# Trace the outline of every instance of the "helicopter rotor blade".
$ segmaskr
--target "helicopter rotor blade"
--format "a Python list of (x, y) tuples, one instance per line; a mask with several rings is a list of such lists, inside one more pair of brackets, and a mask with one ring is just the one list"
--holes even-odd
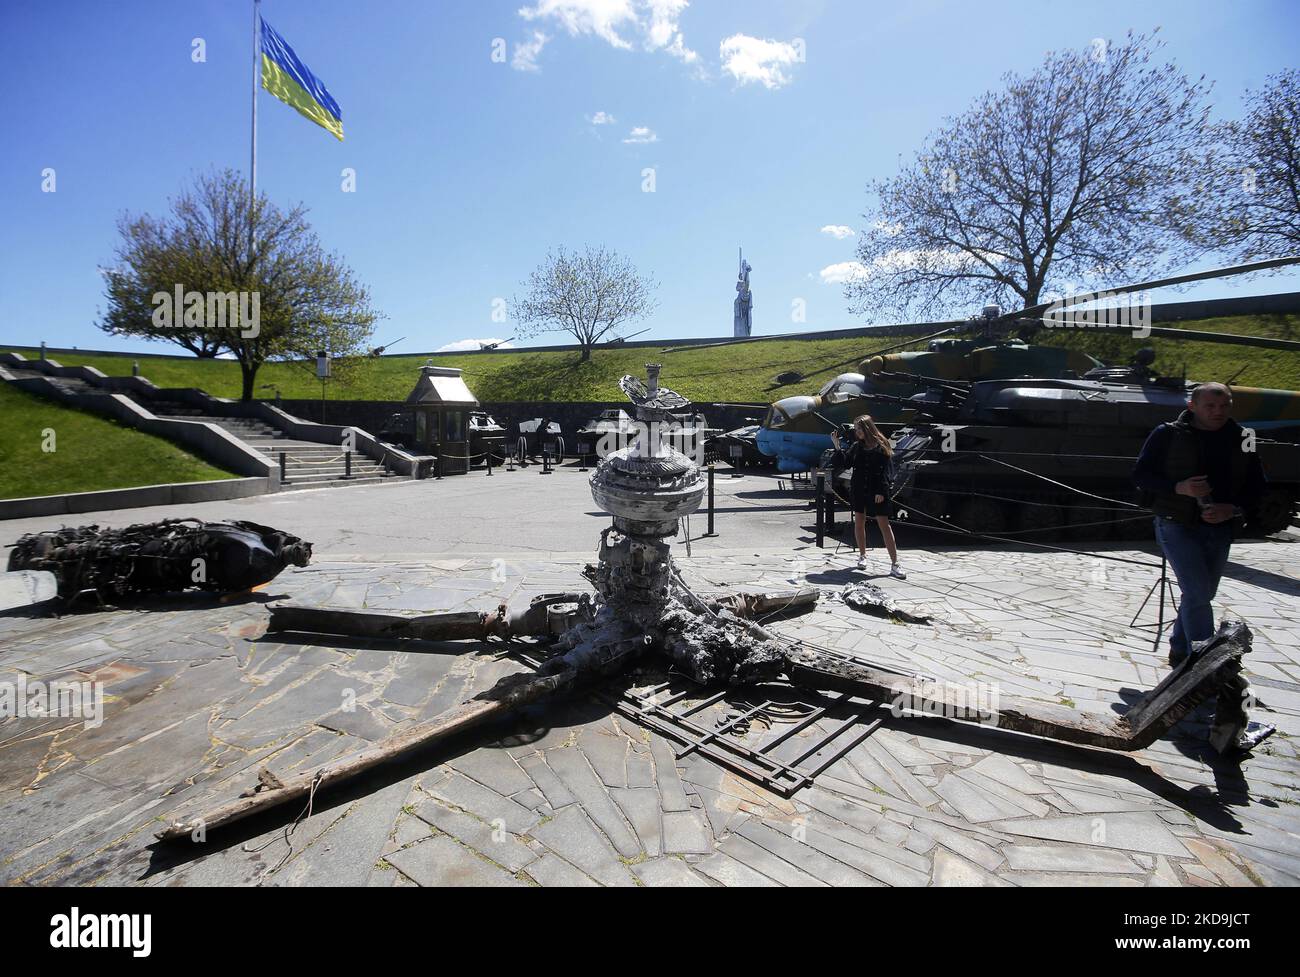
[[(807, 338), (807, 333), (793, 332), (763, 336), (754, 336), (711, 343), (665, 347), (659, 351), (665, 353), (726, 347), (735, 345), (773, 340)], [(886, 327), (892, 331), (906, 329), (916, 325), (919, 331), (937, 326), (957, 327), (967, 325), (966, 320), (946, 322), (897, 324)], [(899, 345), (903, 346), (935, 337), (927, 336), (922, 339), (910, 339)], [(871, 338), (867, 336), (846, 336), (842, 338)], [(853, 362), (863, 357), (854, 357)], [(895, 346), (890, 349), (900, 348)]]
[[(1148, 327), (1148, 335), (1160, 338), (1185, 341), (1195, 341), (1293, 351), (1300, 351), (1300, 341), (1273, 338), (1165, 327)], [(1119, 324), (1073, 323), (1068, 320), (1040, 319), (1032, 320), (1044, 328), (1083, 331), (1132, 332), (1132, 326)]]
[(1004, 313), (995, 321), (1038, 316), (1047, 310), (1064, 308), (1090, 301), (1099, 297), (1120, 294), (1243, 274), (1300, 264), (1300, 254), (1178, 275), (1068, 296), (1053, 302), (1039, 303), (1016, 312)]

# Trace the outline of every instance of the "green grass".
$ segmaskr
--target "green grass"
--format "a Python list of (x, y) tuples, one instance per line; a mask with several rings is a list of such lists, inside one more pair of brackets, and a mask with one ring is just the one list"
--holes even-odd
[[(124, 426), (111, 420), (55, 403), (0, 383), (0, 500), (178, 482), (224, 479), (238, 477), (208, 464), (168, 441)], [(54, 452), (43, 451), (47, 429), (54, 432)]]
[[(878, 339), (770, 340), (710, 349), (689, 347), (667, 354), (659, 347), (597, 349), (587, 363), (580, 363), (576, 351), (537, 352), (507, 351), (435, 357), (436, 365), (461, 367), (473, 392), (481, 401), (623, 401), (616, 381), (626, 373), (643, 375), (645, 362), (663, 363), (662, 383), (696, 401), (764, 403), (788, 394), (812, 392), (834, 374), (852, 370), (863, 356), (899, 340), (885, 336)], [(1137, 349), (1148, 344), (1157, 350), (1156, 367), (1166, 374), (1180, 375), (1185, 364), (1190, 379), (1221, 381), (1243, 367), (1238, 384), (1300, 390), (1300, 356), (1287, 352), (1161, 339), (1139, 340), (1074, 332), (1069, 335), (1043, 330), (1037, 340), (1049, 345), (1072, 345), (1110, 363), (1125, 364)], [(388, 356), (354, 361), (346, 375), (329, 382), (328, 399), (402, 400), (410, 392), (425, 356)], [(235, 362), (184, 357), (141, 358), (141, 373), (161, 387), (198, 387), (220, 397), (238, 398), (241, 374)], [(1223, 318), (1177, 324), (1190, 329), (1300, 339), (1300, 315)], [(258, 372), (257, 386), (276, 384), (285, 398), (319, 398), (321, 389), (310, 364), (273, 362)], [(66, 365), (91, 365), (113, 375), (129, 374), (132, 357), (51, 351), (50, 356)], [(773, 386), (773, 375), (794, 368), (809, 378), (803, 383), (787, 387)], [(258, 389), (258, 397), (273, 399), (274, 391)]]

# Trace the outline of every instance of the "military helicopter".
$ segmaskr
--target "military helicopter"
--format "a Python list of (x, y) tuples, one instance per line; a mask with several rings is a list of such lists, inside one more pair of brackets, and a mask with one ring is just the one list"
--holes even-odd
[[(785, 397), (771, 404), (757, 435), (758, 450), (776, 459), (777, 471), (791, 473), (816, 469), (830, 445), (830, 433), (859, 414), (869, 413), (887, 429), (913, 420), (938, 383), (963, 386), (980, 381), (998, 381), (1029, 377), (1049, 381), (1092, 380), (1101, 384), (1135, 384), (1149, 392), (1163, 386), (1149, 369), (1111, 368), (1083, 352), (1029, 342), (1040, 328), (1132, 331), (1134, 324), (1104, 309), (1062, 314), (1072, 306), (1154, 288), (1230, 276), (1300, 263), (1300, 256), (1290, 256), (1137, 283), (1101, 292), (1087, 292), (1005, 314), (997, 305), (987, 305), (978, 317), (942, 324), (935, 332), (878, 350), (861, 359), (858, 372), (841, 373), (826, 383), (816, 394)], [(1234, 388), (1237, 418), (1243, 425), (1261, 429), (1288, 428), (1300, 420), (1300, 393)], [(1255, 346), (1300, 351), (1300, 342), (1157, 327), (1144, 324), (1142, 333), (1160, 337)], [(895, 350), (928, 341), (927, 350), (900, 353)], [(1171, 412), (1158, 420), (1171, 420), (1178, 412), (1168, 405)]]

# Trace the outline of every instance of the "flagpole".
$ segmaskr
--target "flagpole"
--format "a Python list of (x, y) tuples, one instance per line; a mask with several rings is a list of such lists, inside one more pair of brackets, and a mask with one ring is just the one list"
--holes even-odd
[(249, 247), (250, 261), (252, 256), (254, 235), (254, 214), (256, 201), (257, 159), (257, 100), (260, 70), (260, 0), (254, 0), (252, 33), (253, 49), (253, 73), (251, 121), (250, 184)]

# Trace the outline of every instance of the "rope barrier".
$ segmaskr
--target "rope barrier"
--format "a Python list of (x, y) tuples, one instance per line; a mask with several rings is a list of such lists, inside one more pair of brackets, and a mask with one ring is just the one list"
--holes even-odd
[(1056, 486), (1063, 488), (1081, 495), (1117, 505), (1138, 509), (1145, 512), (1151, 511), (1134, 503), (1111, 499), (1085, 491), (1047, 477), (1047, 476), (1014, 466), (1006, 462), (999, 461), (982, 454), (978, 456), (982, 459), (1040, 479)]
[(912, 486), (908, 491), (945, 495), (957, 495), (984, 498), (1020, 505), (1056, 508), (1068, 511), (1083, 510), (1110, 511), (1118, 512), (1130, 510), (1104, 506), (1072, 505), (1061, 504), (1000, 496), (977, 492), (952, 492), (947, 490), (927, 488)]
[(330, 464), (344, 458), (346, 453), (341, 453), (331, 458), (314, 461), (285, 454), (286, 462), (291, 461), (298, 464), (309, 465), (317, 465)]

